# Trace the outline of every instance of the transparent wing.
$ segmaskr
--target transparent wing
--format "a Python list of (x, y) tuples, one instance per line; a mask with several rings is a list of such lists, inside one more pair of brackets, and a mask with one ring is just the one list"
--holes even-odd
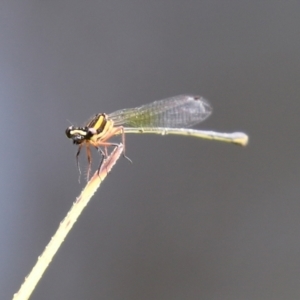
[(132, 127), (136, 128), (143, 127), (153, 128), (158, 127), (174, 128), (179, 127), (189, 127), (201, 122), (207, 118), (212, 113), (212, 109), (209, 103), (203, 97), (191, 95), (181, 95), (157, 101), (139, 107), (119, 110), (108, 115), (109, 118), (113, 120), (115, 125), (119, 126)]

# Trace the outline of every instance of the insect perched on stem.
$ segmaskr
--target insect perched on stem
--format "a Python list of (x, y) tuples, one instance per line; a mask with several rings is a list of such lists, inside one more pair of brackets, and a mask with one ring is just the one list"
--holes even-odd
[(121, 135), (124, 148), (123, 155), (128, 159), (125, 155), (125, 134), (130, 133), (151, 133), (164, 135), (169, 134), (173, 134), (189, 136), (232, 143), (244, 146), (248, 143), (248, 136), (244, 133), (240, 132), (228, 133), (222, 133), (211, 131), (196, 130), (187, 128), (203, 121), (213, 112), (209, 102), (202, 97), (193, 95), (180, 95), (173, 97), (157, 101), (138, 107), (119, 110), (110, 114), (101, 113), (97, 114), (83, 127), (70, 126), (65, 131), (68, 138), (72, 139), (74, 144), (79, 145), (76, 157), (77, 165), (80, 173), (78, 158), (82, 147), (86, 145), (87, 157), (89, 166), (88, 167), (87, 177), (89, 178), (92, 160), (90, 146), (94, 147), (101, 153), (102, 157), (98, 170), (100, 170), (101, 164), (104, 158), (107, 157), (108, 152), (107, 148), (111, 146), (115, 148), (119, 144), (108, 141), (115, 135)]

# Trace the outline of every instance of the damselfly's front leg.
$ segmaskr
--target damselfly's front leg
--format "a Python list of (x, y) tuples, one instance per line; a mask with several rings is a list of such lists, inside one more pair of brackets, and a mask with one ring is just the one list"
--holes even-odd
[(86, 148), (86, 149), (88, 164), (87, 177), (87, 181), (89, 180), (90, 176), (91, 169), (92, 159), (91, 151), (89, 146), (87, 143)]
[(76, 154), (76, 162), (79, 174), (78, 180), (80, 183), (81, 169), (80, 171), (79, 160), (79, 156), (82, 146), (83, 145), (79, 145), (78, 150)]

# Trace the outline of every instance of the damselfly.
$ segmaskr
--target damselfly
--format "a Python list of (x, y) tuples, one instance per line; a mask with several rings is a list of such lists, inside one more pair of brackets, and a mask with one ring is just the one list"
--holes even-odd
[(72, 139), (74, 144), (79, 146), (76, 156), (77, 165), (79, 170), (78, 157), (83, 146), (86, 146), (87, 156), (89, 166), (87, 175), (88, 179), (91, 168), (91, 153), (90, 146), (94, 146), (102, 155), (99, 170), (103, 160), (107, 155), (107, 147), (111, 146), (115, 147), (119, 144), (108, 141), (115, 135), (122, 135), (122, 142), (124, 146), (124, 157), (125, 155), (125, 133), (151, 133), (164, 135), (169, 134), (173, 134), (198, 137), (201, 138), (221, 141), (245, 146), (248, 141), (248, 136), (244, 133), (240, 132), (228, 133), (222, 133), (211, 131), (196, 130), (187, 128), (203, 121), (211, 114), (212, 109), (208, 101), (202, 97), (193, 95), (181, 95), (157, 101), (138, 107), (119, 110), (110, 114), (101, 113), (97, 114), (83, 127), (70, 126), (66, 130), (67, 137)]

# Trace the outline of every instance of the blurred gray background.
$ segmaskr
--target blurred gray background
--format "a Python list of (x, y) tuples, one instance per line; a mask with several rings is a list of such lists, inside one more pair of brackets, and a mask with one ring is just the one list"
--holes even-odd
[[(137, 106), (159, 99), (183, 93), (199, 94), (209, 99), (215, 109), (212, 117), (197, 128), (225, 131), (246, 131), (250, 136), (250, 145), (245, 148), (223, 143), (175, 136), (127, 135), (127, 156), (133, 160), (133, 164), (120, 160), (77, 222), (32, 295), (32, 299), (300, 299), (300, 162), (299, 158), (300, 64), (300, 1), (188, 1), (79, 1), (63, 0), (59, 1), (0, 1), (0, 134), (1, 138), (0, 263), (0, 299), (11, 299), (43, 250), (84, 185), (84, 178), (79, 185), (75, 159), (76, 149), (63, 133), (70, 124), (81, 125), (95, 113)], [(81, 156), (81, 167), (86, 169), (86, 156)], [(94, 152), (94, 163), (99, 159)]]

